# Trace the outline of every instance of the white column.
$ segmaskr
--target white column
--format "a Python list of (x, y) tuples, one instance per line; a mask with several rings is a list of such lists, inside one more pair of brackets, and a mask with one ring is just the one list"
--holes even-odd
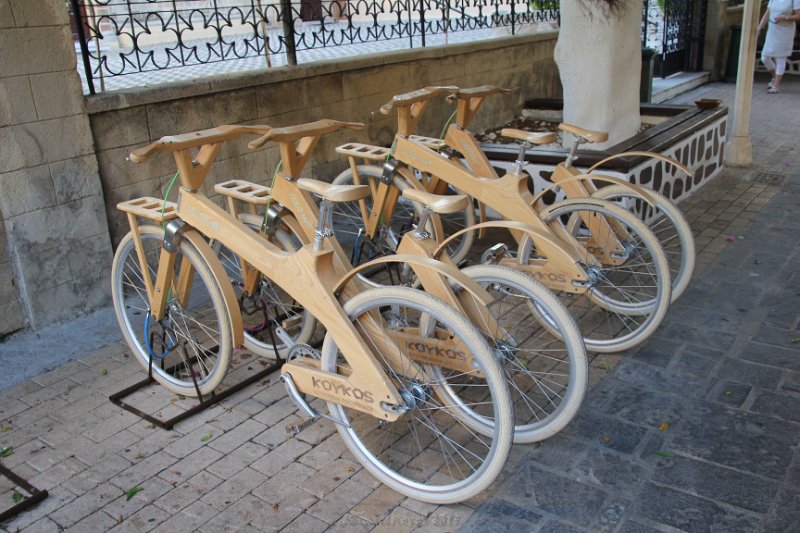
[(759, 9), (760, 3), (753, 0), (746, 0), (743, 12), (743, 24), (738, 66), (737, 83), (734, 110), (734, 125), (731, 138), (726, 151), (726, 163), (731, 166), (740, 167), (749, 167), (752, 163), (752, 142), (749, 135), (749, 125), (750, 111), (756, 55), (757, 28), (759, 17)]

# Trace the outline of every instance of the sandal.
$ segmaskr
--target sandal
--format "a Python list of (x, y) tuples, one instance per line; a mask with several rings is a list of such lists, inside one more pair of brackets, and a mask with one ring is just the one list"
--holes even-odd
[(778, 88), (774, 86), (770, 86), (767, 91), (768, 94), (777, 94), (780, 92)]

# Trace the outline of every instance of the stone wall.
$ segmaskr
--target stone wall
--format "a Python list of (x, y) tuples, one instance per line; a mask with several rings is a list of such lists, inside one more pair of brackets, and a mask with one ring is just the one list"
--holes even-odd
[[(231, 123), (267, 124), (278, 127), (327, 118), (368, 123), (364, 131), (349, 130), (324, 137), (306, 171), (307, 176), (330, 179), (346, 167), (346, 161), (335, 153), (334, 147), (349, 140), (389, 145), (394, 132), (397, 117), (374, 117), (370, 114), (396, 94), (429, 85), (453, 84), (464, 87), (489, 84), (513, 88), (512, 97), (494, 96), (489, 98), (471, 127), (475, 129), (502, 122), (511, 117), (528, 98), (560, 96), (560, 85), (553, 57), (557, 32), (549, 32), (432, 49), (420, 49), (290, 67), (240, 75), (206, 79), (194, 83), (96, 96), (87, 99), (112, 239), (116, 244), (128, 230), (126, 220), (115, 207), (118, 202), (145, 195), (163, 197), (175, 173), (174, 161), (168, 155), (158, 155), (142, 165), (126, 161), (126, 155), (134, 148), (166, 135), (186, 132)], [(223, 147), (205, 187), (210, 196), (213, 184), (227, 179), (240, 178), (264, 183), (271, 178), (279, 158), (275, 145), (253, 152), (247, 149), (245, 141), (236, 141)], [(453, 108), (440, 98), (427, 107), (418, 133), (438, 136)]]
[(4, 309), (0, 316), (0, 336), (29, 325), (38, 328), (108, 303), (111, 250), (91, 131), (76, 67), (76, 59), (65, 3), (61, 0), (0, 0), (0, 206), (3, 221), (0, 230), (0, 275), (3, 281), (0, 293)]

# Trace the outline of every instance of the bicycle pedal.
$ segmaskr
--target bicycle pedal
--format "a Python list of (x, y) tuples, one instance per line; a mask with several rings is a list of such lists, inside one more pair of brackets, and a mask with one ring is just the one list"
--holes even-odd
[(503, 243), (498, 243), (488, 249), (482, 254), (481, 259), (481, 264), (498, 264), (506, 255), (508, 251), (508, 246)]
[(281, 323), (281, 327), (287, 332), (294, 333), (300, 330), (301, 323), (303, 317), (298, 314), (285, 318)]
[(294, 424), (291, 423), (286, 425), (286, 433), (296, 436), (298, 434), (303, 430), (310, 426), (319, 419), (315, 417), (306, 419)]

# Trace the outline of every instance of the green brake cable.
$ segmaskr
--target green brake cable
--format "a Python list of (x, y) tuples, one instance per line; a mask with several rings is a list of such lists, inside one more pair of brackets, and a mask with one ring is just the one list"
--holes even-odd
[[(179, 175), (179, 171), (176, 171), (175, 175), (172, 179), (165, 194), (161, 212), (163, 218), (167, 204), (167, 200), (170, 193)], [(162, 219), (162, 229), (166, 230), (166, 226)]]
[[(179, 171), (177, 171), (171, 181), (165, 194), (161, 212), (162, 216), (162, 221), (161, 225), (163, 230), (166, 231), (166, 225), (163, 221), (163, 217), (166, 208), (169, 195), (179, 175)], [(168, 290), (167, 297), (168, 300), (171, 299), (171, 285)]]
[(452, 122), (457, 112), (457, 110), (455, 110), (446, 122), (444, 126), (440, 135), (440, 140), (444, 138), (447, 129)]

